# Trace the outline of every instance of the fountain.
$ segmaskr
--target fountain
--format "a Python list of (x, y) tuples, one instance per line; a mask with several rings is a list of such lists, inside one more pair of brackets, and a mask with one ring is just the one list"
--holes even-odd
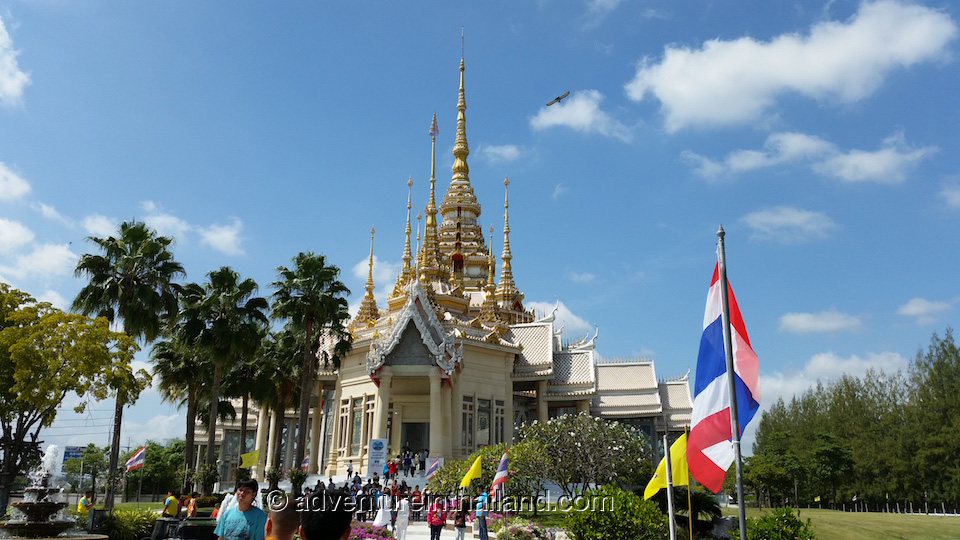
[(54, 537), (75, 526), (75, 521), (59, 513), (68, 506), (66, 502), (61, 502), (62, 496), (60, 487), (50, 487), (50, 481), (59, 457), (59, 448), (51, 444), (44, 453), (40, 467), (28, 475), (31, 485), (24, 489), (24, 501), (11, 503), (11, 520), (0, 523), (0, 530), (5, 530), (11, 535), (29, 538)]

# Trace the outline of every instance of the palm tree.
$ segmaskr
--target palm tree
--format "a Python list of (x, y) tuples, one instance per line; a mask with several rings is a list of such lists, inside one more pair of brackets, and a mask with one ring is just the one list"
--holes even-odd
[(326, 331), (335, 342), (332, 359), (327, 351), (323, 351), (324, 364), (332, 360), (335, 367), (339, 367), (339, 357), (349, 351), (352, 339), (344, 326), (349, 317), (346, 298), (351, 292), (338, 278), (339, 270), (335, 265), (327, 265), (324, 256), (300, 252), (293, 260), (294, 265), (292, 269), (281, 266), (277, 268), (279, 279), (271, 285), (276, 289), (274, 293), (273, 317), (280, 319), (288, 319), (298, 331), (303, 333), (303, 359), (300, 388), (300, 401), (297, 432), (296, 463), (301, 463), (306, 453), (306, 436), (312, 389), (319, 345), (319, 337)]
[(228, 363), (249, 355), (258, 345), (261, 334), (260, 327), (268, 323), (267, 313), (269, 306), (265, 298), (254, 295), (258, 287), (253, 279), (242, 280), (237, 272), (226, 266), (207, 274), (208, 280), (203, 286), (193, 283), (186, 285), (181, 298), (183, 308), (181, 313), (184, 336), (209, 354), (213, 364), (213, 375), (210, 390), (210, 405), (208, 427), (207, 449), (205, 463), (212, 466), (215, 461), (214, 446), (222, 375)]
[[(72, 310), (87, 315), (105, 316), (110, 322), (121, 321), (124, 333), (135, 339), (150, 343), (163, 332), (165, 317), (177, 314), (179, 286), (173, 280), (186, 274), (182, 265), (175, 260), (169, 248), (173, 241), (171, 237), (160, 236), (143, 222), (134, 221), (121, 223), (118, 235), (105, 238), (87, 237), (101, 249), (102, 254), (84, 254), (79, 260), (74, 272), (77, 277), (87, 277), (90, 281), (78, 293), (72, 304)], [(120, 433), (123, 405), (136, 397), (126, 395), (117, 390), (113, 435), (110, 456), (110, 477), (106, 503), (107, 509), (112, 509), (120, 441)]]
[[(284, 412), (298, 397), (302, 366), (302, 343), (297, 332), (288, 325), (278, 332), (273, 332), (265, 339), (257, 357), (257, 369), (253, 379), (258, 382), (255, 398), (262, 405), (271, 406), (274, 425), (280, 426), (284, 418)], [(275, 430), (274, 447), (279, 450), (275, 452), (273, 461), (266, 464), (273, 469), (278, 469), (280, 465), (280, 456), (279, 445), (282, 438), (282, 429)]]
[(247, 434), (247, 422), (249, 410), (249, 401), (262, 384), (273, 384), (269, 381), (261, 381), (256, 378), (258, 370), (257, 364), (259, 353), (268, 332), (266, 326), (259, 329), (260, 334), (256, 348), (247, 352), (248, 354), (239, 358), (229, 366), (228, 370), (224, 375), (224, 394), (229, 397), (241, 397), (241, 413), (239, 447), (238, 451), (241, 455), (247, 452), (246, 442)]
[(200, 393), (207, 380), (210, 368), (207, 356), (184, 340), (181, 333), (175, 332), (171, 339), (157, 342), (152, 349), (151, 356), (154, 366), (154, 374), (159, 377), (158, 386), (163, 401), (176, 403), (180, 406), (186, 406), (186, 418), (184, 462), (184, 475), (181, 485), (181, 493), (188, 490), (188, 473), (195, 465), (195, 428), (197, 416), (197, 406), (201, 399)]

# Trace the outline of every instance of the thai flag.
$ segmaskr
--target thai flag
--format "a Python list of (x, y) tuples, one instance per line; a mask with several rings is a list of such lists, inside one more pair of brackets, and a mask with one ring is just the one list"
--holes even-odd
[(308, 456), (305, 456), (301, 463), (301, 470), (306, 470), (308, 467), (310, 459), (310, 455), (306, 455)]
[[(732, 443), (730, 407), (731, 401), (727, 371), (718, 262), (715, 267), (705, 309), (704, 324), (697, 365), (691, 428), (687, 449), (687, 458), (690, 471), (697, 481), (715, 493), (720, 490), (727, 470), (736, 458)], [(743, 321), (731, 287), (728, 280), (727, 284), (738, 413), (740, 434), (759, 409), (758, 359), (751, 347)]]
[(425, 476), (429, 480), (433, 475), (437, 473), (439, 469), (443, 462), (442, 458), (434, 458), (433, 462), (428, 466)]
[(494, 477), (491, 488), (491, 500), (494, 501), (502, 499), (505, 485), (508, 479), (508, 459), (507, 452), (505, 452), (502, 457)]
[(145, 463), (145, 451), (146, 447), (142, 446), (126, 463), (126, 470), (127, 472), (143, 467)]

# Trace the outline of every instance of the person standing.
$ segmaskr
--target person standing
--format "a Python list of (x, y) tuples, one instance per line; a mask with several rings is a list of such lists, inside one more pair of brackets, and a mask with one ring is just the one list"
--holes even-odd
[(488, 497), (486, 491), (482, 488), (478, 488), (478, 493), (476, 509), (476, 515), (478, 523), (479, 540), (488, 540), (487, 522), (486, 519), (489, 509)]
[(386, 528), (391, 523), (390, 501), (391, 493), (388, 487), (378, 496), (377, 503), (377, 512), (373, 522), (373, 525)]
[(406, 494), (402, 494), (397, 503), (395, 530), (394, 531), (398, 540), (406, 540), (406, 534), (409, 523), (410, 507)]
[(235, 495), (237, 503), (237, 507), (232, 507), (223, 512), (214, 531), (220, 540), (264, 540), (264, 535), (267, 516), (263, 510), (253, 505), (253, 501), (258, 491), (258, 483), (250, 478), (239, 482)]
[(192, 518), (197, 517), (198, 505), (198, 498), (199, 494), (196, 492), (192, 492), (186, 506), (186, 518)]
[(430, 528), (430, 540), (439, 540), (441, 532), (446, 521), (446, 509), (441, 497), (437, 496), (430, 496), (431, 501), (427, 513), (427, 521)]
[(347, 473), (347, 478), (352, 480), (353, 474), (353, 465), (352, 460), (348, 460)]
[(179, 494), (171, 490), (169, 490), (164, 502), (164, 505), (161, 516), (165, 518), (174, 518), (178, 516), (179, 512)]
[(465, 530), (467, 517), (471, 511), (469, 509), (470, 505), (469, 498), (461, 498), (458, 502), (457, 508), (454, 517), (454, 524), (456, 535), (457, 533), (456, 540), (464, 540)]

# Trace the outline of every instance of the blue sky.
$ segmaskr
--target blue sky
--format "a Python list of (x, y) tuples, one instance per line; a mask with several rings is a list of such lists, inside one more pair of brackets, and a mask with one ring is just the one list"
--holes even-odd
[[(599, 327), (598, 350), (604, 357), (652, 357), (662, 378), (694, 370), (719, 223), (726, 229), (729, 276), (760, 362), (762, 406), (843, 373), (902, 369), (934, 333), (954, 324), (960, 295), (956, 285), (960, 213), (958, 29), (960, 10), (954, 2), (925, 0), (728, 2), (619, 0), (455, 3), (315, 2), (0, 2), (0, 279), (63, 308), (82, 284), (71, 275), (78, 256), (93, 248), (84, 238), (109, 234), (121, 220), (140, 219), (176, 239), (175, 252), (193, 282), (224, 264), (256, 280), (266, 295), (277, 268), (305, 249), (322, 253), (342, 269), (354, 309), (363, 293), (371, 227), (375, 227), (375, 279), (380, 305), (401, 264), (408, 178), (412, 178), (414, 213), (425, 205), (428, 193), (431, 115), (438, 113), (437, 174), (440, 193), (450, 180), (461, 45), (465, 63), (470, 178), (481, 205), (484, 231), (493, 224), (495, 254), (502, 248), (504, 177), (509, 177), (512, 266), (528, 307), (549, 308), (559, 299), (567, 337), (582, 337)], [(149, 390), (124, 418), (123, 444), (182, 435), (182, 414)], [(82, 418), (67, 412), (42, 437), (61, 444), (106, 443), (112, 403), (98, 403)], [(546, 103), (567, 90), (571, 96), (548, 108)]]

